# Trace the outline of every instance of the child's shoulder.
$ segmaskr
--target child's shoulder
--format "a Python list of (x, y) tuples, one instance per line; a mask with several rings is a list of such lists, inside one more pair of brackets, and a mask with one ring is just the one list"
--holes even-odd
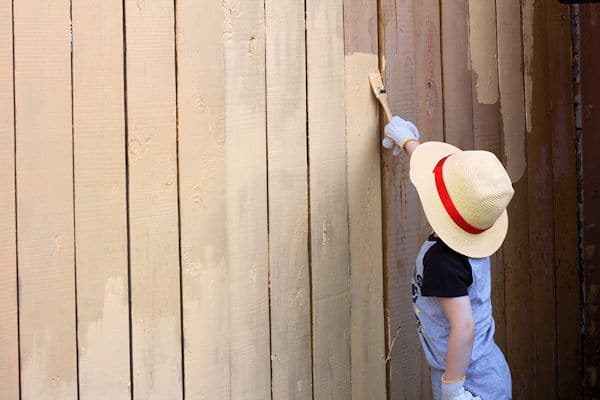
[(431, 235), (428, 239), (428, 247), (425, 252), (422, 259), (423, 277), (423, 296), (450, 297), (456, 297), (466, 295), (467, 289), (473, 282), (471, 266), (469, 262), (468, 257), (453, 250), (449, 247), (438, 237)]

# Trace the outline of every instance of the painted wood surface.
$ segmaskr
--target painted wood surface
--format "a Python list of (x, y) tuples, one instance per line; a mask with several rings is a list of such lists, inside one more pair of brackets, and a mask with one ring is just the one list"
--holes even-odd
[(266, 154), (265, 38), (264, 1), (253, 0), (243, 2), (225, 1), (224, 55), (225, 59), (224, 79), (225, 83), (225, 129), (227, 257), (229, 264), (231, 371), (231, 398), (236, 399), (266, 399), (271, 397), (268, 267), (268, 222)]
[(122, 25), (123, 21), (122, 3), (95, 1), (83, 3), (77, 2), (72, 3), (73, 35), (73, 127), (75, 222), (75, 243), (77, 266), (77, 304), (79, 391), (79, 399), (127, 399), (131, 398), (130, 387), (128, 270), (125, 147), (125, 132)]
[(325, 2), (309, 0), (307, 4), (307, 85), (309, 181), (310, 188), (311, 262), (313, 345), (313, 382), (315, 399), (351, 399), (351, 360), (350, 269), (349, 265), (347, 167), (345, 123), (344, 41), (343, 30), (343, 0)]
[(271, 349), (272, 399), (313, 399), (313, 379), (311, 345), (311, 288), (309, 262), (309, 236), (307, 148), (306, 101), (306, 73), (304, 3), (295, 1), (268, 0), (266, 4), (266, 75), (268, 160), (270, 305), (271, 315)]
[(19, 297), (20, 367), (21, 399), (26, 400), (45, 398), (77, 399), (77, 366), (73, 187), (72, 117), (71, 110), (71, 66), (69, 36), (70, 3), (66, 1), (22, 1), (14, 4), (14, 34), (16, 166)]
[(386, 399), (386, 363), (383, 309), (382, 224), (380, 140), (378, 106), (369, 86), (368, 73), (378, 72), (377, 2), (372, 0), (344, 0), (344, 7), (346, 122), (349, 242), (350, 250), (351, 330), (351, 379), (352, 399)]
[[(9, 112), (0, 116), (0, 234), (0, 310), (0, 397), (10, 399), (65, 398), (202, 399), (431, 399), (429, 371), (418, 340), (409, 289), (416, 254), (430, 230), (408, 176), (408, 158), (380, 148), (381, 118), (368, 85), (368, 73), (382, 70), (392, 112), (417, 123), (423, 140), (445, 140), (466, 149), (490, 149), (501, 159), (513, 180), (515, 195), (509, 207), (509, 233), (501, 251), (493, 259), (493, 297), (496, 337), (511, 366), (515, 399), (569, 397), (585, 377), (588, 391), (593, 394), (596, 353), (589, 351), (597, 342), (591, 333), (579, 342), (579, 295), (575, 137), (573, 133), (569, 13), (565, 6), (534, 0), (457, 1), (373, 0), (298, 1), (252, 0), (152, 2), (128, 0), (124, 2), (9, 2), (0, 7), (0, 31), (15, 40), (0, 44), (0, 105)], [(594, 305), (594, 210), (584, 207), (584, 278), (588, 303)], [(585, 10), (581, 40), (590, 42), (597, 14)], [(582, 186), (594, 188), (593, 155), (583, 167)], [(593, 76), (594, 53), (586, 47), (588, 62), (582, 64), (582, 76)], [(584, 107), (584, 131), (594, 129), (594, 113)], [(581, 95), (594, 108), (593, 86), (584, 87)], [(582, 135), (586, 150), (594, 148), (594, 135)], [(588, 190), (583, 201), (594, 202), (593, 191)], [(596, 316), (588, 308), (586, 322)]]
[(177, 172), (174, 14), (173, 3), (165, 1), (151, 3), (130, 0), (125, 2), (126, 46), (127, 138), (129, 237), (131, 320), (131, 345), (133, 398), (158, 399), (182, 399), (182, 383), (183, 379), (181, 346), (180, 285)]
[(184, 335), (185, 399), (217, 399), (229, 400), (231, 391), (230, 368), (229, 279), (227, 251), (226, 204), (226, 178), (224, 115), (224, 60), (223, 47), (224, 11), (219, 0), (201, 4), (196, 1), (182, 1), (176, 3), (176, 18), (178, 105), (179, 173), (183, 331)]
[(17, 253), (15, 181), (15, 151), (13, 65), (13, 33), (12, 2), (2, 2), (0, 6), (0, 36), (6, 39), (0, 43), (0, 107), (3, 111), (0, 115), (0, 398), (8, 400), (18, 400), (20, 395), (19, 380), (18, 296), (17, 289)]

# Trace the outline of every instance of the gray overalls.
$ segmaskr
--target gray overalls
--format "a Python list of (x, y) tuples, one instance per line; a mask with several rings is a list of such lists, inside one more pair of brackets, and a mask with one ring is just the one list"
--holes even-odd
[[(468, 288), (468, 295), (471, 301), (473, 316), (475, 324), (475, 333), (471, 361), (466, 374), (465, 389), (484, 400), (503, 400), (512, 398), (511, 379), (509, 367), (502, 353), (494, 341), (495, 324), (492, 316), (491, 293), (491, 282), (490, 259), (486, 258), (467, 258), (471, 267), (472, 283)], [(450, 326), (437, 297), (426, 297), (421, 295), (421, 284), (424, 278), (424, 270), (423, 259), (433, 245), (446, 246), (441, 240), (430, 237), (422, 246), (418, 255), (412, 280), (413, 286), (413, 306), (417, 321), (419, 337), (431, 370), (432, 387), (434, 399), (441, 399), (441, 377), (445, 369), (445, 360)]]

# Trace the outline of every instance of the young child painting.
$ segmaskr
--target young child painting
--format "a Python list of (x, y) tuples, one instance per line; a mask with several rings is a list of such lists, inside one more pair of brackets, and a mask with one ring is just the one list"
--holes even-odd
[(425, 214), (433, 232), (423, 244), (417, 256), (412, 279), (412, 293), (413, 307), (417, 322), (417, 333), (431, 369), (432, 390), (435, 400), (462, 400), (466, 399), (503, 400), (512, 398), (510, 370), (503, 354), (494, 341), (495, 324), (492, 316), (490, 256), (498, 250), (505, 238), (508, 226), (507, 206), (514, 193), (510, 178), (501, 163), (494, 154), (486, 151), (464, 151), (447, 143), (437, 142), (419, 143), (419, 133), (414, 124), (395, 115), (385, 127), (384, 147), (394, 150), (395, 155), (402, 149), (410, 156), (410, 180), (416, 189)]

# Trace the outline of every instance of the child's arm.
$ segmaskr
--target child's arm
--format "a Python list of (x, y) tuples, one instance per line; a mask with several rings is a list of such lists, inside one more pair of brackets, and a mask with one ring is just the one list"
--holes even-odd
[(410, 157), (415, 149), (419, 146), (420, 142), (417, 140), (413, 140), (409, 141), (405, 144), (404, 149), (408, 156)]
[(446, 358), (446, 370), (443, 378), (446, 381), (451, 381), (465, 377), (469, 365), (472, 351), (474, 335), (474, 322), (472, 313), (470, 300), (468, 296), (451, 298), (439, 298), (443, 310), (450, 324), (451, 329), (448, 341), (448, 348)]

